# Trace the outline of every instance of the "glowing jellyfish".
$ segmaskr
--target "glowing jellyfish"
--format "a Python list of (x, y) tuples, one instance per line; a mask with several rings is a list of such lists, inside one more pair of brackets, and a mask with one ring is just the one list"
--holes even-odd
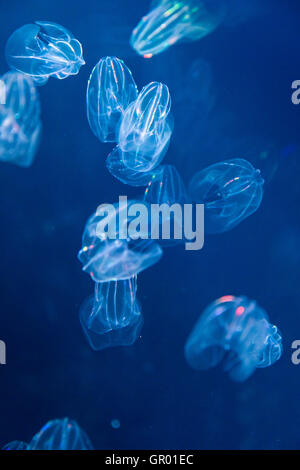
[(92, 130), (96, 137), (103, 142), (115, 142), (120, 120), (129, 104), (137, 98), (138, 93), (137, 88), (131, 73), (123, 61), (115, 57), (105, 57), (100, 60), (94, 68), (90, 76), (87, 89), (87, 114), (89, 123)]
[(153, 9), (145, 16), (141, 20), (132, 33), (130, 41), (131, 45), (137, 53), (147, 58), (149, 58), (156, 54), (160, 53), (181, 40), (192, 41), (198, 40), (214, 31), (221, 24), (226, 12), (226, 3), (222, 0), (216, 0), (212, 1), (206, 0), (162, 0), (156, 2)]
[(47, 422), (37, 434), (32, 439), (29, 444), (21, 441), (13, 441), (3, 447), (2, 450), (92, 450), (93, 448), (91, 443), (87, 435), (79, 426), (76, 421), (66, 418), (61, 419), (57, 419)]
[(9, 72), (1, 77), (2, 89), (0, 108), (0, 160), (3, 161), (26, 167), (30, 166), (35, 156), (39, 143), (41, 130), (40, 113), (40, 104), (38, 94), (31, 79), (23, 74), (16, 72)]
[(96, 282), (105, 282), (113, 280), (122, 280), (130, 278), (159, 261), (162, 255), (162, 250), (158, 244), (149, 239), (148, 226), (139, 230), (139, 239), (133, 239), (130, 234), (138, 224), (136, 222), (136, 211), (141, 205), (132, 201), (127, 201), (127, 197), (125, 202), (113, 205), (109, 204), (105, 204), (99, 207), (96, 212), (88, 220), (83, 234), (82, 247), (79, 252), (78, 257), (83, 266), (83, 270), (89, 273), (92, 279)]
[(20, 441), (13, 441), (3, 446), (1, 450), (27, 450), (28, 446), (28, 444), (24, 442)]
[(86, 434), (79, 426), (76, 421), (66, 418), (61, 419), (56, 419), (48, 422), (42, 428), (32, 439), (28, 446), (28, 450), (92, 450), (93, 448), (91, 442)]
[(143, 317), (141, 313), (139, 304), (136, 298), (136, 276), (129, 279), (124, 280), (95, 283), (95, 294), (93, 298), (89, 298), (83, 305), (80, 312), (80, 318), (83, 329), (91, 347), (95, 350), (99, 350), (110, 347), (121, 346), (128, 346), (133, 344), (139, 335), (143, 324)]
[(85, 63), (82, 56), (82, 47), (79, 41), (64, 27), (54, 23), (42, 21), (37, 21), (33, 24), (26, 24), (12, 33), (7, 42), (5, 52), (7, 62), (11, 68), (30, 76), (39, 85), (45, 84), (49, 77), (53, 76), (59, 79), (63, 79), (69, 76), (78, 74), (80, 67)]
[(194, 327), (185, 345), (185, 356), (188, 363), (193, 369), (200, 370), (208, 369), (217, 365), (223, 361), (224, 369), (234, 381), (245, 381), (256, 369), (270, 366), (281, 357), (282, 351), (281, 335), (277, 327), (269, 323), (267, 313), (254, 302), (245, 297), (238, 297), (227, 295), (210, 304), (205, 310)]
[(194, 202), (205, 204), (205, 229), (207, 233), (216, 233), (228, 231), (233, 228), (246, 218), (255, 212), (259, 207), (261, 203), (263, 195), (263, 187), (264, 181), (259, 170), (257, 170), (247, 161), (243, 159), (233, 159), (212, 165), (194, 175), (189, 184), (189, 195)]
[(173, 121), (170, 115), (171, 100), (168, 87), (162, 83), (152, 82), (143, 88), (134, 102), (129, 105), (124, 114), (120, 126), (118, 140), (120, 149), (122, 150), (122, 158), (125, 166), (136, 171), (143, 171), (147, 172), (157, 166), (163, 158), (167, 150), (172, 132), (173, 125)]
[(124, 153), (119, 146), (116, 146), (107, 158), (106, 163), (107, 168), (110, 173), (116, 178), (123, 183), (136, 187), (143, 186), (147, 186), (149, 183), (151, 181), (159, 175), (161, 171), (161, 167), (159, 166), (147, 172), (139, 171), (127, 167), (124, 162)]

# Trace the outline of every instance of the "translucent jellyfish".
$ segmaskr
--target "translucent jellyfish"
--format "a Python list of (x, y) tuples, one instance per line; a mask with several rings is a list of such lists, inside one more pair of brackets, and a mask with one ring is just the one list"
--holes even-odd
[(187, 361), (192, 368), (198, 370), (204, 370), (215, 366), (223, 361), (224, 369), (234, 381), (244, 381), (258, 368), (269, 367), (281, 357), (282, 351), (281, 335), (277, 327), (269, 323), (267, 313), (254, 302), (245, 297), (238, 297), (227, 295), (210, 304), (205, 310), (194, 327), (185, 345), (185, 356)]
[(116, 134), (119, 126), (119, 122), (129, 104), (137, 98), (138, 92), (137, 88), (131, 73), (123, 61), (115, 57), (105, 57), (100, 60), (94, 68), (90, 76), (87, 89), (87, 114), (89, 123), (92, 130), (96, 137), (103, 142), (113, 142), (117, 141)]
[(145, 191), (144, 200), (149, 203), (161, 204), (166, 203), (170, 205), (175, 204), (173, 203), (183, 204), (188, 202), (188, 198), (186, 189), (183, 181), (175, 166), (171, 165), (163, 165), (159, 167), (160, 171), (149, 181), (148, 186)]
[(155, 2), (150, 12), (145, 16), (141, 20), (132, 33), (130, 43), (137, 53), (147, 58), (149, 58), (156, 54), (160, 53), (181, 40), (192, 41), (198, 40), (214, 31), (220, 24), (225, 16), (226, 10), (226, 2), (222, 0), (185, 0), (181, 1), (175, 0), (161, 0)]
[(141, 313), (139, 304), (136, 298), (136, 276), (126, 280), (95, 283), (95, 293), (94, 298), (89, 298), (83, 305), (80, 312), (80, 318), (83, 329), (91, 347), (95, 350), (100, 350), (108, 347), (123, 346), (128, 346), (133, 344), (139, 335), (143, 324), (143, 317)]
[(218, 233), (227, 231), (233, 228), (246, 218), (255, 212), (259, 207), (261, 203), (263, 195), (263, 187), (264, 181), (259, 170), (255, 170), (253, 166), (247, 161), (243, 159), (233, 159), (212, 165), (194, 175), (189, 184), (189, 195), (194, 202), (205, 204), (205, 231), (208, 233)]
[(66, 418), (61, 419), (57, 419), (47, 422), (37, 434), (32, 439), (28, 446), (28, 450), (92, 450), (93, 448), (91, 442), (86, 434), (79, 426), (76, 421)]
[(148, 171), (156, 167), (162, 160), (167, 150), (172, 132), (173, 125), (173, 121), (170, 115), (171, 100), (168, 87), (162, 83), (152, 82), (143, 88), (134, 102), (129, 105), (124, 114), (120, 127), (118, 140), (120, 148), (123, 152), (122, 157), (125, 166), (136, 171)]
[(116, 146), (107, 158), (106, 163), (107, 168), (110, 173), (116, 178), (123, 183), (136, 187), (143, 186), (147, 186), (149, 182), (158, 176), (161, 171), (161, 167), (159, 166), (147, 172), (137, 171), (131, 168), (129, 168), (125, 165), (124, 160), (123, 152), (119, 146)]
[(35, 156), (39, 144), (41, 131), (40, 112), (40, 104), (38, 94), (31, 79), (23, 74), (16, 72), (9, 72), (1, 77), (2, 89), (2, 95), (0, 107), (0, 160), (26, 167), (30, 166)]
[(20, 441), (13, 441), (3, 446), (4, 447), (0, 450), (27, 450), (28, 446), (28, 444), (24, 442)]
[(85, 63), (82, 56), (82, 47), (79, 41), (64, 27), (54, 23), (42, 21), (37, 21), (33, 24), (26, 24), (12, 33), (7, 42), (5, 52), (7, 62), (11, 68), (29, 75), (39, 85), (45, 84), (50, 76), (60, 79), (66, 78), (70, 75), (74, 75), (78, 74), (80, 67)]
[(82, 247), (78, 254), (78, 257), (83, 266), (83, 270), (89, 273), (92, 279), (96, 282), (105, 282), (113, 280), (121, 280), (128, 279), (159, 261), (162, 255), (162, 250), (158, 244), (149, 238), (148, 227), (144, 230), (140, 229), (140, 239), (133, 239), (129, 237), (129, 232), (136, 219), (131, 213), (135, 206), (135, 201), (127, 201), (123, 204), (117, 204), (113, 205), (107, 204), (100, 206), (97, 210), (88, 220), (83, 234)]

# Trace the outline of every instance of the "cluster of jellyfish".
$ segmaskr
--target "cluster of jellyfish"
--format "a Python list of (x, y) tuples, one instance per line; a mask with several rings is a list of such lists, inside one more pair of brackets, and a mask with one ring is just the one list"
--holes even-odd
[[(103, 57), (93, 68), (87, 86), (87, 118), (92, 131), (101, 143), (112, 142), (117, 144), (106, 160), (107, 171), (121, 182), (131, 186), (145, 188), (143, 195), (136, 198), (146, 204), (205, 204), (205, 234), (221, 233), (231, 230), (258, 209), (263, 197), (263, 178), (250, 162), (243, 159), (233, 159), (215, 163), (197, 172), (186, 186), (176, 168), (162, 163), (168, 149), (173, 129), (170, 94), (167, 85), (151, 81), (139, 91), (130, 70), (123, 61), (115, 57)], [(109, 238), (101, 223), (105, 214), (98, 208), (87, 221), (78, 258), (94, 283), (94, 294), (84, 302), (80, 310), (80, 321), (90, 345), (95, 351), (109, 347), (132, 345), (140, 335), (143, 322), (140, 303), (137, 298), (137, 275), (161, 259), (163, 241), (154, 240), (146, 234), (137, 239), (125, 238), (120, 236), (129, 220), (121, 215), (125, 208), (118, 202), (113, 207), (118, 215), (114, 236)], [(6, 44), (6, 58), (11, 70), (0, 79), (0, 160), (30, 167), (36, 153), (41, 133), (40, 106), (36, 86), (44, 85), (51, 76), (60, 79), (76, 74), (84, 63), (80, 42), (62, 26), (48, 22), (37, 21), (20, 28), (11, 35)], [(226, 295), (208, 306), (198, 320), (185, 345), (185, 358), (191, 367), (198, 370), (208, 369), (222, 363), (232, 379), (238, 381), (246, 380), (256, 369), (269, 366), (279, 359), (282, 353), (281, 335), (277, 327), (271, 324), (265, 311), (247, 297)], [(213, 31), (227, 14), (223, 1), (163, 0), (155, 3), (150, 13), (144, 17), (132, 33), (131, 44), (138, 53), (148, 57), (161, 52), (182, 39), (194, 40), (199, 39)], [(92, 444), (76, 422), (65, 419), (48, 422), (29, 444), (16, 440), (4, 446), (4, 450), (92, 449)], [(128, 202), (129, 208), (134, 204), (134, 200)]]

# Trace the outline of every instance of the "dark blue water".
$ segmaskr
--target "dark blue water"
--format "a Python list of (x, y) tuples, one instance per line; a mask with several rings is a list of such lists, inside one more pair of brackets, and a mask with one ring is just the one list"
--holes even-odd
[[(86, 64), (77, 76), (60, 81), (52, 79), (41, 90), (43, 137), (35, 162), (29, 170), (2, 163), (0, 169), (1, 230), (0, 297), (0, 338), (7, 344), (7, 364), (0, 367), (0, 446), (13, 439), (29, 440), (47, 420), (67, 416), (77, 420), (90, 437), (96, 449), (189, 449), (280, 449), (299, 448), (300, 409), (299, 404), (300, 367), (291, 363), (291, 342), (300, 338), (299, 288), (300, 270), (299, 239), (300, 170), (299, 151), (300, 108), (291, 103), (291, 82), (300, 78), (298, 37), (300, 8), (298, 1), (267, 1), (264, 9), (243, 23), (236, 21), (198, 42), (178, 45), (148, 61), (137, 56), (128, 45), (129, 33), (148, 8), (148, 1), (122, 0), (92, 0), (85, 2), (28, 0), (24, 2), (0, 0), (0, 74), (7, 71), (4, 55), (5, 42), (13, 30), (36, 19), (54, 21), (70, 29), (83, 45)], [(165, 161), (176, 165), (186, 182), (197, 171), (212, 163), (232, 157), (246, 158), (261, 169), (266, 180), (264, 200), (259, 211), (229, 233), (207, 237), (202, 251), (189, 253), (179, 246), (165, 250), (162, 261), (138, 277), (138, 293), (145, 319), (142, 336), (133, 347), (108, 349), (98, 353), (92, 351), (83, 335), (78, 318), (79, 306), (93, 290), (93, 284), (76, 258), (85, 221), (101, 202), (115, 202), (119, 195), (137, 196), (140, 190), (122, 185), (106, 171), (105, 158), (113, 146), (100, 143), (91, 132), (86, 118), (85, 95), (87, 80), (94, 64), (104, 55), (116, 55), (124, 59), (133, 72), (139, 88), (151, 81), (162, 81), (169, 86), (173, 101), (174, 133)], [(199, 314), (211, 301), (225, 294), (242, 294), (257, 300), (282, 332), (284, 351), (282, 359), (270, 368), (258, 370), (246, 383), (234, 384), (221, 369), (198, 373), (189, 368), (183, 356), (184, 343)], [(211, 68), (211, 88), (202, 101), (196, 99), (201, 87), (188, 85), (188, 71), (196, 59), (204, 59)], [(111, 419), (120, 419), (120, 429), (112, 429)]]

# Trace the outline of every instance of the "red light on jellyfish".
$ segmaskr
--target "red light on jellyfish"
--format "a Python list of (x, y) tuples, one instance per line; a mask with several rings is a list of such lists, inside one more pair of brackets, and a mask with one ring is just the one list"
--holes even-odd
[(225, 295), (227, 296), (224, 296), (220, 298), (219, 297), (218, 303), (229, 302), (233, 301), (234, 300), (234, 296), (230, 295)]
[(238, 306), (240, 307), (237, 307), (236, 311), (236, 315), (239, 316), (240, 316), (244, 313), (245, 309), (243, 306)]

